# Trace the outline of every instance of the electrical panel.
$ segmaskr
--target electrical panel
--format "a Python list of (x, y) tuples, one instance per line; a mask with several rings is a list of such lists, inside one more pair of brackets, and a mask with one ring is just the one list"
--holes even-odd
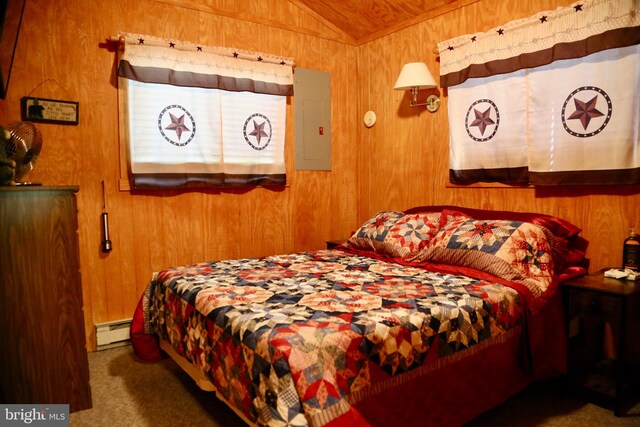
[(331, 170), (331, 94), (330, 73), (299, 68), (294, 68), (294, 94), (295, 170)]

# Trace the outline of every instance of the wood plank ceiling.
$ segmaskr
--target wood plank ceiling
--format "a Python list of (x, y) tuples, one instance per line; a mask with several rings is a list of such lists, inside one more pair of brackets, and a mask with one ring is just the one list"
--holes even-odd
[(288, 0), (293, 4), (322, 20), (329, 26), (345, 35), (347, 40), (354, 44), (362, 44), (412, 25), (416, 23), (450, 11), (480, 0)]
[[(294, 31), (319, 37), (326, 37), (353, 45), (360, 45), (431, 18), (447, 13), (480, 0), (271, 0), (260, 4), (260, 10), (254, 4), (246, 5), (244, 1), (202, 0), (154, 0), (157, 2), (215, 14)], [(288, 5), (298, 9), (329, 31), (321, 31), (290, 22), (284, 22), (280, 20), (277, 13), (271, 15), (270, 6), (277, 9), (278, 4), (281, 7)]]

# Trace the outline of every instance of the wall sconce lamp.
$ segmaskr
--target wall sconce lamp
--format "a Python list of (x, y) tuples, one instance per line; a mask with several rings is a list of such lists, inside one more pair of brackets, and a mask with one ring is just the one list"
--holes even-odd
[(424, 103), (417, 103), (418, 93), (420, 89), (435, 88), (437, 84), (425, 63), (422, 62), (406, 63), (400, 73), (394, 87), (395, 90), (411, 90), (412, 98), (410, 102), (410, 107), (422, 106), (426, 106), (427, 110), (432, 113), (438, 110), (441, 101), (437, 95), (430, 95)]

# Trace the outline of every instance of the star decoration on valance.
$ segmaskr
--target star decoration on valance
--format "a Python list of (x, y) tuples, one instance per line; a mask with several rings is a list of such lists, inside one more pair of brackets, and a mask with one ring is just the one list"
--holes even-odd
[(126, 33), (126, 37), (121, 37), (118, 42), (133, 45), (168, 48), (186, 52), (201, 52), (210, 54), (236, 58), (251, 61), (263, 62), (276, 65), (293, 66), (293, 61), (288, 58), (276, 57), (269, 54), (263, 54), (259, 52), (254, 52), (235, 50), (229, 48), (205, 45), (180, 41), (176, 41), (166, 38), (160, 38), (135, 34), (135, 35)]

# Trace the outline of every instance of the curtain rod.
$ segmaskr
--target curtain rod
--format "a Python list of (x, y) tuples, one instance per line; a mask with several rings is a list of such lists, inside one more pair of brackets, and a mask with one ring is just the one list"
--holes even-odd
[(295, 67), (296, 63), (293, 58), (277, 56), (271, 54), (252, 51), (232, 47), (212, 46), (203, 45), (181, 40), (175, 40), (148, 35), (124, 33), (110, 36), (109, 42), (118, 44), (118, 48), (123, 48), (127, 43), (127, 38), (137, 37), (142, 45), (147, 38), (151, 45), (159, 46), (161, 42), (168, 42), (170, 47), (175, 47), (179, 50), (189, 51), (193, 49), (199, 51), (204, 50), (210, 53), (216, 53), (224, 56), (231, 55), (237, 58), (248, 60), (254, 60), (263, 61), (266, 63), (271, 63)]

